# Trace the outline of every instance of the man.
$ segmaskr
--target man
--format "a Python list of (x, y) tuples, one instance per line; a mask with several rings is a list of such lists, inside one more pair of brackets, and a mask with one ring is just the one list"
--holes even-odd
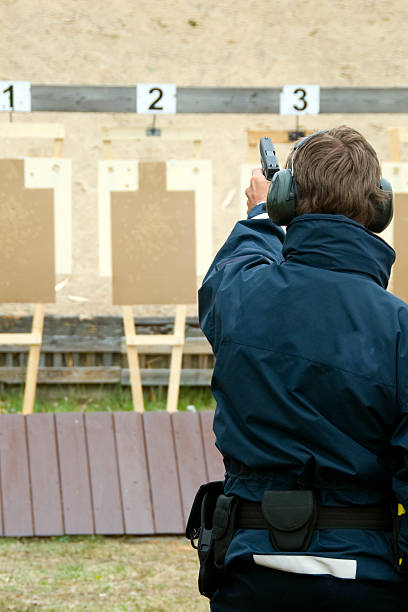
[[(215, 258), (199, 292), (200, 323), (217, 356), (211, 388), (217, 401), (214, 423), (217, 447), (223, 455), (226, 471), (224, 490), (227, 502), (236, 499), (235, 519), (229, 519), (234, 530), (219, 576), (219, 587), (210, 599), (212, 612), (271, 610), (402, 610), (408, 599), (408, 576), (396, 571), (407, 568), (408, 538), (408, 387), (408, 306), (385, 290), (395, 256), (394, 250), (370, 230), (390, 197), (380, 189), (380, 166), (375, 152), (361, 134), (345, 126), (310, 136), (293, 151), (287, 162), (294, 179), (295, 216), (285, 231), (268, 218), (265, 203), (270, 183), (255, 169), (248, 190), (248, 220), (239, 222)], [(392, 510), (399, 531), (394, 552), (389, 518)]]

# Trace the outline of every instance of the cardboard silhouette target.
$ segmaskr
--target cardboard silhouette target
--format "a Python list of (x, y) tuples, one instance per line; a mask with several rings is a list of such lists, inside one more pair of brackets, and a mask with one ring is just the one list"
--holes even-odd
[(99, 188), (99, 198), (100, 273), (105, 276), (112, 276), (113, 303), (118, 305), (141, 304), (191, 304), (196, 302), (198, 280), (206, 271), (212, 256), (211, 225), (211, 164), (207, 161), (142, 162), (121, 160), (100, 161)]
[(111, 197), (113, 299), (115, 304), (131, 304), (135, 302), (149, 304), (165, 303), (172, 304), (195, 302), (196, 269), (194, 237), (195, 231), (194, 193), (190, 191), (178, 191), (170, 192), (166, 190), (166, 163), (142, 163), (139, 167), (139, 188), (137, 192), (112, 192)]
[(2, 248), (2, 256), (0, 260), (0, 302), (54, 302), (54, 243), (53, 194), (51, 189), (27, 189), (24, 180), (24, 160), (1, 159), (0, 164), (0, 232)]
[[(99, 256), (101, 276), (112, 276), (113, 303), (122, 306), (134, 411), (144, 411), (144, 404), (138, 350), (141, 346), (163, 344), (172, 346), (169, 374), (167, 409), (171, 413), (177, 410), (178, 397), (185, 332), (186, 304), (196, 303), (198, 284), (206, 272), (212, 256), (212, 233), (211, 162), (207, 160), (170, 161), (166, 162), (139, 162), (135, 160), (104, 160), (99, 163)], [(137, 335), (135, 329), (131, 304), (177, 304), (173, 335)], [(104, 141), (105, 156), (110, 150), (111, 138)]]
[[(2, 248), (2, 256), (0, 260), (0, 302), (39, 303), (55, 302), (55, 273), (71, 273), (70, 188), (70, 160), (47, 158), (27, 158), (25, 159), (0, 159), (0, 237)], [(56, 235), (60, 234), (63, 239), (56, 249)]]

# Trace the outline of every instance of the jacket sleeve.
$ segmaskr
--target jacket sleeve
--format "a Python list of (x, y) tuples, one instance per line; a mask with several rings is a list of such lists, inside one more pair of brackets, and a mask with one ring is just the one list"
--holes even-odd
[(395, 462), (395, 467), (393, 475), (393, 488), (396, 504), (395, 512), (399, 514), (398, 518), (399, 532), (397, 539), (399, 554), (398, 563), (404, 567), (400, 568), (408, 573), (408, 309), (404, 308), (400, 316), (401, 330), (399, 336), (397, 362), (397, 385), (398, 407), (398, 419), (390, 442), (394, 450)]
[(282, 252), (282, 245), (285, 234), (283, 229), (269, 220), (266, 213), (262, 213), (259, 209), (262, 205), (258, 205), (257, 215), (243, 221), (238, 222), (223, 246), (217, 254), (210, 268), (205, 277), (199, 293), (199, 315), (201, 328), (211, 344), (215, 355), (219, 344), (227, 318), (231, 321), (234, 308), (239, 306), (239, 294), (243, 283), (253, 282), (254, 276), (261, 267), (267, 265), (279, 264), (283, 261)]

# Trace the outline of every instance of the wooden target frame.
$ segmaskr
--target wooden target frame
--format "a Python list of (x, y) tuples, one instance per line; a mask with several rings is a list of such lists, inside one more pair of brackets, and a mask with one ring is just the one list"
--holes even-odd
[(380, 236), (397, 250), (397, 257), (392, 272), (390, 282), (390, 288), (396, 296), (408, 302), (408, 244), (406, 238), (408, 231), (408, 161), (401, 161), (401, 144), (408, 141), (408, 128), (388, 128), (391, 161), (385, 161), (381, 162), (382, 170), (382, 175), (390, 181), (393, 189), (394, 197), (394, 217), (390, 224)]
[[(132, 398), (134, 411), (139, 412), (144, 412), (144, 402), (138, 349), (149, 346), (171, 346), (171, 354), (168, 389), (166, 410), (170, 413), (177, 412), (183, 352), (185, 340), (186, 304), (176, 304), (175, 309), (175, 317), (173, 334), (143, 335), (136, 333), (132, 305), (122, 305), (122, 311), (129, 368)], [(158, 138), (166, 140), (192, 141), (193, 145), (193, 160), (201, 159), (202, 135), (196, 131), (173, 128), (160, 129), (159, 134), (147, 134), (145, 129), (134, 127), (107, 127), (102, 130), (104, 160), (113, 160), (113, 141), (121, 141), (152, 142), (152, 138)]]
[[(44, 318), (44, 304), (36, 303), (34, 309), (32, 331), (27, 333), (0, 333), (0, 344), (5, 345), (14, 345), (29, 346), (28, 359), (24, 391), (22, 414), (31, 414), (34, 409), (40, 355), (43, 336)], [(39, 138), (42, 139), (53, 139), (53, 146), (52, 157), (58, 158), (62, 157), (63, 146), (65, 135), (65, 129), (63, 125), (57, 124), (4, 123), (0, 125), (0, 137), (6, 138), (27, 139)]]

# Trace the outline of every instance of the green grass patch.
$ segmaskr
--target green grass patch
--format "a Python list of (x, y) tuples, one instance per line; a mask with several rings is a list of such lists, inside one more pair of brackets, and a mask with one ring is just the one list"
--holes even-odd
[[(90, 387), (78, 385), (69, 387), (57, 386), (48, 388), (42, 387), (37, 390), (35, 405), (35, 412), (39, 413), (80, 411), (85, 412), (95, 412), (132, 411), (133, 407), (129, 388), (125, 388), (120, 385), (115, 386), (103, 385)], [(188, 406), (193, 406), (197, 411), (215, 409), (215, 401), (208, 387), (184, 387), (180, 388), (178, 407), (179, 411), (186, 411)], [(0, 413), (7, 414), (17, 414), (22, 412), (24, 387), (6, 387), (0, 396)], [(149, 411), (166, 410), (167, 388), (162, 387), (152, 388), (144, 389), (145, 409)]]
[(144, 537), (65, 536), (49, 538), (14, 538), (0, 539), (0, 609), (21, 612), (40, 610), (45, 612), (71, 610), (88, 612), (97, 610), (163, 612), (173, 611), (182, 612), (208, 611), (208, 600), (200, 596), (197, 589), (197, 578), (198, 566), (196, 553), (183, 537)]

